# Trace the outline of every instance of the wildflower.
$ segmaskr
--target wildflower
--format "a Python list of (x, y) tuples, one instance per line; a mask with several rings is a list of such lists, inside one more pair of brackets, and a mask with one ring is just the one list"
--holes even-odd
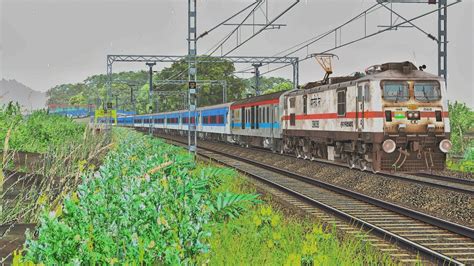
[(270, 216), (272, 214), (272, 210), (271, 206), (263, 206), (260, 211), (262, 216)]
[(312, 234), (321, 234), (322, 232), (322, 227), (320, 226), (316, 226), (316, 224), (313, 228), (312, 232), (314, 233)]
[(93, 250), (93, 243), (92, 239), (89, 239), (87, 242), (87, 248), (91, 253)]
[(272, 240), (268, 240), (267, 243), (268, 248), (270, 248), (270, 249), (274, 247), (274, 242)]
[(114, 258), (109, 259), (109, 263), (112, 265), (113, 265), (118, 262), (118, 258), (114, 257)]
[(155, 246), (155, 242), (153, 240), (148, 244), (148, 248), (151, 249)]
[(168, 190), (168, 179), (167, 181), (166, 177), (163, 177), (160, 182), (161, 182), (161, 184), (165, 190)]
[(41, 206), (45, 204), (47, 202), (48, 198), (47, 194), (44, 194), (44, 193), (39, 196), (41, 197), (38, 197), (37, 204)]
[(56, 217), (60, 217), (62, 215), (63, 209), (62, 204), (60, 204), (56, 207), (55, 211), (55, 215)]
[(75, 203), (77, 203), (79, 200), (77, 192), (73, 192), (71, 196), (71, 201)]
[(279, 223), (280, 221), (280, 217), (277, 215), (273, 215), (271, 219), (271, 225), (272, 227), (276, 227)]
[(301, 256), (297, 254), (293, 253), (291, 253), (288, 257), (285, 263), (285, 266), (300, 266), (301, 264)]
[(258, 227), (259, 226), (262, 224), (262, 220), (257, 216), (254, 216), (253, 219), (254, 224)]
[(157, 219), (157, 223), (160, 225), (163, 225), (167, 227), (168, 225), (168, 223), (166, 219), (162, 216), (161, 216)]
[(304, 243), (303, 246), (302, 251), (304, 255), (311, 255), (316, 253), (317, 249), (317, 244), (314, 242), (310, 243)]
[(280, 233), (275, 232), (273, 233), (272, 234), (273, 239), (277, 241), (281, 239), (281, 237), (282, 237)]
[(80, 173), (83, 173), (85, 169), (85, 166), (87, 162), (86, 160), (82, 160), (78, 162), (78, 168)]

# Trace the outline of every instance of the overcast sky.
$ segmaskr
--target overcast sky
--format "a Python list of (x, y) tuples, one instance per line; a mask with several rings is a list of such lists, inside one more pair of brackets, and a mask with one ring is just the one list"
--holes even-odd
[[(140, 54), (183, 55), (187, 53), (187, 0), (0, 0), (1, 20), (0, 73), (3, 78), (15, 79), (36, 90), (45, 91), (58, 84), (79, 82), (91, 75), (106, 72), (106, 54)], [(230, 55), (260, 55), (271, 56), (293, 45), (334, 28), (375, 3), (375, 0), (303, 0), (276, 22), (288, 25), (279, 30), (268, 30), (250, 41)], [(417, 65), (426, 64), (428, 72), (437, 73), (437, 44), (415, 28), (401, 28), (395, 31), (390, 31), (334, 51), (340, 58), (334, 62), (334, 75), (343, 75), (364, 70), (367, 66), (392, 61), (412, 61)], [(473, 66), (474, 26), (473, 22), (474, 8), (473, 0), (466, 0), (448, 9), (448, 57), (448, 98), (464, 101), (474, 108), (474, 70)], [(203, 32), (255, 0), (198, 0), (198, 33)], [(323, 72), (314, 60), (308, 60), (300, 64), (300, 83), (317, 80), (323, 76)], [(411, 18), (433, 9), (436, 5), (418, 4), (394, 4), (395, 11), (406, 18)], [(390, 21), (389, 13), (382, 8), (367, 16), (367, 33), (380, 30), (379, 25), (388, 25)], [(198, 42), (198, 53), (204, 54), (231, 29), (229, 25), (213, 32)], [(343, 43), (360, 37), (364, 30), (364, 20), (360, 20), (351, 26), (342, 30), (340, 38)], [(428, 33), (437, 35), (437, 17), (435, 13), (413, 22)], [(308, 53), (320, 52), (334, 45), (334, 36), (322, 40), (295, 55), (303, 58)], [(295, 0), (268, 0), (270, 18), (275, 16)], [(121, 64), (114, 65), (114, 71), (145, 69), (144, 64)], [(290, 78), (292, 74), (288, 68), (268, 74)], [(238, 42), (233, 36), (224, 47), (224, 51), (231, 49)], [(243, 40), (252, 34), (252, 27), (242, 30)], [(256, 16), (256, 22), (264, 22), (263, 9)], [(249, 65), (236, 65), (237, 69), (244, 69)], [(270, 66), (260, 69), (264, 72), (276, 66)], [(159, 68), (167, 66), (162, 63)], [(239, 22), (240, 18), (232, 21)]]

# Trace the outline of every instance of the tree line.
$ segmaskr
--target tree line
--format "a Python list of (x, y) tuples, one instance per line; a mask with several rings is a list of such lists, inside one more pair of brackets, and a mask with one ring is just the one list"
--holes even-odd
[[(115, 108), (140, 113), (146, 113), (150, 110), (159, 111), (177, 110), (183, 108), (186, 101), (182, 93), (187, 92), (187, 83), (181, 84), (168, 84), (158, 81), (187, 79), (188, 64), (184, 59), (158, 71), (153, 73), (154, 88), (150, 102), (149, 89), (149, 72), (145, 70), (116, 73), (112, 74), (112, 96), (109, 100)], [(104, 107), (107, 94), (107, 75), (99, 74), (86, 78), (83, 82), (72, 84), (61, 84), (50, 89), (47, 93), (49, 97), (48, 104), (52, 104), (92, 106), (97, 108)], [(233, 101), (255, 94), (255, 78), (244, 79), (234, 75), (235, 67), (233, 63), (223, 59), (213, 58), (211, 62), (198, 62), (197, 80), (224, 80), (227, 84), (227, 101)], [(198, 93), (198, 106), (204, 106), (223, 103), (222, 84), (199, 84)], [(292, 89), (292, 83), (288, 79), (273, 77), (260, 77), (259, 88), (264, 94), (282, 90)], [(159, 91), (168, 91), (166, 95), (155, 93)]]

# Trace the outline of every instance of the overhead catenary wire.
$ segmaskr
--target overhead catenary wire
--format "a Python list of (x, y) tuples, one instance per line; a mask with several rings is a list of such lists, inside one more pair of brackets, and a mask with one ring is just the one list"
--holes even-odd
[[(439, 40), (433, 35), (420, 28), (420, 27), (411, 22), (407, 22), (418, 30), (425, 34), (427, 37), (437, 42), (439, 42)], [(391, 12), (398, 16), (398, 18), (400, 18), (404, 20), (405, 21), (407, 21), (407, 19), (399, 14), (400, 13), (395, 12), (392, 8), (387, 7), (386, 5), (382, 3), (382, 6)]]
[(198, 40), (203, 37), (207, 35), (230, 20), (234, 18), (242, 13), (254, 5), (262, 1), (263, 0), (256, 0), (256, 1), (247, 6), (243, 9), (239, 11), (230, 17), (226, 19), (220, 23), (208, 30), (199, 35), (196, 40)]
[[(253, 9), (247, 15), (235, 28), (214, 46), (205, 53), (206, 54), (208, 54), (209, 56), (213, 55), (216, 51), (224, 45), (224, 44), (247, 20), (263, 2), (261, 1), (263, 0), (257, 0), (257, 5), (255, 5)], [(212, 52), (209, 52), (211, 51), (212, 49)]]
[[(392, 25), (384, 29), (370, 34), (365, 36), (346, 43), (340, 45), (326, 50), (321, 53), (326, 53), (346, 46), (372, 37), (377, 35), (388, 31), (394, 28), (396, 28), (414, 21), (431, 14), (440, 10), (441, 9), (445, 8), (445, 7), (440, 7), (442, 8), (437, 8), (433, 10), (407, 20), (394, 25)], [(292, 65), (290, 64), (285, 64), (285, 65), (272, 69), (263, 73), (260, 74), (264, 75), (278, 70)], [(446, 8), (461, 2), (460, 0), (456, 0), (456, 2), (451, 3), (447, 5), (446, 6)], [(305, 61), (313, 57), (309, 55), (304, 58), (299, 60), (299, 62)]]
[(265, 26), (259, 29), (258, 31), (248, 38), (232, 49), (223, 55), (224, 56), (226, 56), (234, 51), (246, 43), (253, 38), (259, 34), (269, 26), (272, 24), (282, 16), (288, 12), (290, 10), (296, 5), (300, 2), (300, 0), (296, 0), (295, 2), (282, 12), (278, 15), (272, 20), (268, 22)]
[[(371, 6), (365, 10), (359, 13), (347, 21), (330, 30), (308, 39), (293, 46), (277, 53), (273, 56), (279, 56), (284, 53), (291, 50), (296, 48), (297, 49), (287, 53), (282, 57), (286, 57), (298, 52), (317, 42), (330, 34), (352, 22), (365, 16), (381, 8), (380, 3), (376, 3)], [(245, 73), (254, 69), (249, 67), (243, 70), (236, 71), (235, 73)], [(267, 65), (269, 64), (264, 64)]]

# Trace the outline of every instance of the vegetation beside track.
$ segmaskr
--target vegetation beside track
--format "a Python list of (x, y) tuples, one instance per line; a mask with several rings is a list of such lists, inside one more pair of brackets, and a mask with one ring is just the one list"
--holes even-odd
[[(161, 140), (148, 137), (123, 129), (118, 129), (114, 137), (115, 149), (108, 154), (103, 164), (97, 172), (89, 171), (84, 173), (83, 180), (77, 191), (67, 196), (65, 201), (52, 211), (44, 213), (38, 228), (38, 237), (29, 236), (27, 241), (24, 260), (47, 264), (70, 263), (92, 264), (133, 263), (193, 264), (197, 255), (208, 251), (207, 239), (210, 233), (209, 223), (214, 220), (228, 219), (239, 216), (249, 205), (258, 202), (257, 195), (251, 194), (235, 194), (230, 192), (210, 193), (212, 189), (220, 184), (220, 177), (227, 175), (229, 171), (225, 169), (208, 167), (202, 168), (196, 166), (191, 155), (182, 149), (166, 144)], [(17, 255), (16, 260), (21, 260)]]
[[(474, 111), (469, 108), (466, 104), (456, 102), (449, 105), (449, 110), (451, 134), (451, 140), (453, 144), (453, 147), (447, 162), (447, 168), (454, 171), (474, 173)], [(454, 157), (462, 158), (454, 161)]]
[(0, 107), (0, 143), (4, 143), (8, 137), (8, 149), (25, 152), (40, 153), (44, 153), (63, 145), (68, 142), (77, 141), (81, 139), (86, 125), (75, 123), (70, 119), (59, 115), (50, 115), (45, 111), (42, 110), (36, 111), (27, 116), (22, 115), (18, 104), (11, 103), (4, 107)]
[(110, 146), (108, 141), (104, 134), (95, 132), (85, 124), (79, 124), (68, 118), (54, 115), (49, 115), (44, 111), (37, 111), (25, 117), (21, 114), (18, 105), (11, 104), (0, 108), (0, 143), (2, 151), (0, 161), (0, 225), (8, 223), (37, 223), (40, 214), (45, 206), (55, 206), (70, 191), (74, 191), (80, 181), (80, 173), (86, 169), (95, 169)]
[[(375, 250), (362, 240), (366, 237), (362, 235), (357, 239), (347, 237), (339, 238), (334, 228), (323, 230), (321, 225), (313, 220), (296, 216), (289, 216), (280, 210), (272, 206), (272, 201), (270, 197), (266, 197), (262, 203), (251, 208), (238, 218), (214, 222), (209, 240), (211, 247), (209, 253), (201, 254), (198, 261), (202, 264), (217, 265), (345, 265), (374, 265), (378, 264), (389, 265), (395, 264), (387, 255)], [(235, 178), (238, 174), (222, 176), (222, 185), (215, 191), (231, 191), (235, 193), (255, 193), (255, 187), (248, 182), (245, 177)]]
[(273, 210), (271, 206), (259, 200), (255, 191), (232, 170), (211, 165), (196, 164), (185, 150), (125, 129), (117, 129), (114, 139), (116, 144), (98, 171), (86, 171), (77, 192), (68, 194), (65, 201), (51, 212), (45, 211), (38, 228), (38, 237), (29, 235), (23, 255), (17, 255), (15, 260), (41, 262), (47, 264), (80, 262), (86, 264), (132, 263), (195, 264), (285, 264), (296, 265), (312, 261), (332, 263), (356, 262), (365, 263), (390, 262), (386, 257), (370, 249), (359, 240), (339, 241), (334, 232), (323, 232), (320, 226), (306, 221), (285, 218), (281, 212)]

